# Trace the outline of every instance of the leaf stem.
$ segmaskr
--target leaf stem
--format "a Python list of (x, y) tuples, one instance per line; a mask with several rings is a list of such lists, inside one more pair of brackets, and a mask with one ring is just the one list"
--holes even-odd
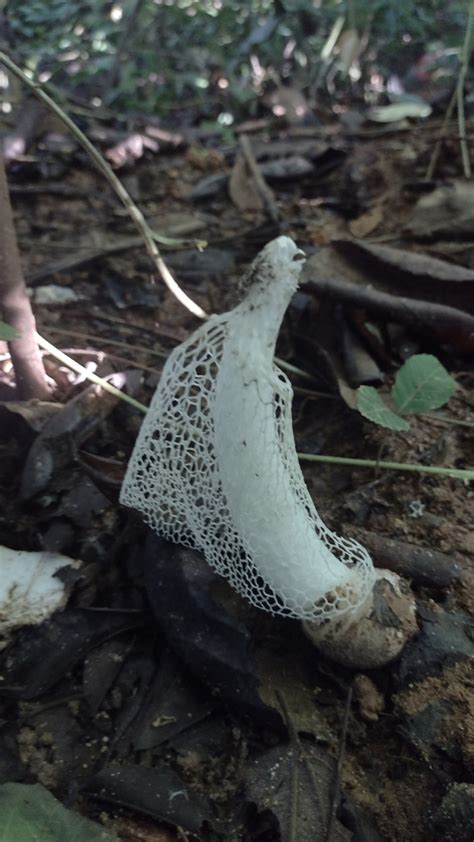
[(389, 462), (345, 457), (318, 455), (306, 453), (298, 453), (298, 458), (302, 461), (322, 462), (346, 465), (351, 465), (356, 467), (371, 468), (380, 468), (386, 470), (392, 470), (419, 473), (449, 477), (464, 480), (474, 480), (474, 470), (466, 469), (447, 468), (435, 466), (429, 466), (420, 464)]

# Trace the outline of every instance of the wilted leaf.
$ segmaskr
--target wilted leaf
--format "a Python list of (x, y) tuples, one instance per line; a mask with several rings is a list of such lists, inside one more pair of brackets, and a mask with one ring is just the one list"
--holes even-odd
[[(331, 808), (331, 789), (335, 772), (335, 761), (325, 750), (303, 739), (299, 745), (276, 746), (247, 761), (244, 775), (247, 797), (257, 805), (259, 811), (269, 811), (274, 817), (276, 824), (274, 838), (283, 840), (296, 839), (300, 842), (312, 842), (326, 838), (327, 821)], [(331, 836), (332, 842), (350, 842), (353, 834), (336, 819)]]
[(73, 842), (111, 842), (118, 839), (116, 835), (107, 831), (101, 826), (67, 809), (47, 790), (41, 784), (31, 785), (12, 783), (7, 783), (0, 786), (0, 842)]
[(419, 199), (405, 229), (414, 237), (434, 239), (435, 243), (439, 238), (448, 239), (464, 239), (471, 238), (474, 225), (474, 183), (462, 180), (454, 180), (448, 184), (444, 184), (435, 190)]
[(456, 388), (456, 382), (449, 374), (436, 357), (426, 354), (412, 356), (398, 371), (392, 391), (392, 396), (399, 413), (413, 413), (424, 412), (441, 407), (449, 400)]
[(238, 156), (231, 173), (229, 181), (229, 193), (234, 204), (240, 211), (259, 211), (263, 210), (264, 204), (253, 179), (249, 172), (245, 161), (242, 156)]
[(18, 338), (18, 334), (15, 328), (12, 327), (6, 323), (0, 320), (0, 340), (5, 341), (10, 341)]
[(369, 420), (379, 425), (392, 430), (400, 431), (404, 431), (408, 430), (410, 426), (408, 422), (399, 416), (386, 405), (379, 393), (374, 387), (368, 386), (360, 386), (357, 391), (357, 408), (362, 415)]
[(376, 205), (368, 211), (349, 223), (349, 228), (352, 235), (357, 238), (362, 238), (376, 229), (383, 219), (383, 211), (381, 206)]

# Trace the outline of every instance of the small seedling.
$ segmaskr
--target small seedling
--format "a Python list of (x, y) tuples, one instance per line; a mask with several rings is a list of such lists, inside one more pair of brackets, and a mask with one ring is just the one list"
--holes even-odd
[(386, 403), (384, 399), (374, 387), (362, 386), (357, 390), (357, 408), (364, 417), (381, 426), (396, 431), (407, 431), (410, 427), (410, 422), (404, 417), (408, 415), (427, 412), (444, 406), (452, 396), (457, 386), (455, 381), (435, 356), (427, 354), (420, 354), (412, 357), (404, 363), (397, 373), (389, 398), (393, 408)]

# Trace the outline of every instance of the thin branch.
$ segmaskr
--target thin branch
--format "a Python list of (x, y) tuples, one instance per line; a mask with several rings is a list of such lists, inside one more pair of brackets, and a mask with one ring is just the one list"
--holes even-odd
[(434, 335), (439, 339), (464, 350), (474, 350), (474, 316), (467, 312), (453, 307), (428, 301), (393, 295), (376, 289), (337, 279), (310, 279), (300, 286), (302, 290), (314, 296), (320, 296), (359, 308), (363, 308), (374, 314), (383, 315), (385, 319), (414, 327), (420, 333)]
[(446, 138), (448, 127), (451, 120), (456, 102), (457, 90), (455, 87), (450, 100), (444, 117), (439, 137), (436, 141), (425, 176), (425, 180), (430, 181), (432, 180), (440, 153), (443, 143)]
[(463, 46), (461, 51), (459, 72), (457, 82), (446, 111), (441, 128), (440, 136), (435, 144), (424, 179), (430, 181), (433, 177), (443, 142), (446, 138), (448, 127), (454, 111), (455, 106), (457, 103), (457, 111), (462, 162), (465, 178), (471, 178), (471, 168), (467, 143), (465, 122), (464, 103), (464, 84), (469, 64), (472, 45), (472, 33), (474, 21), (474, 0), (470, 0), (468, 18)]
[(144, 413), (148, 411), (147, 407), (114, 386), (106, 380), (98, 376), (63, 352), (43, 337), (36, 333), (36, 338), (38, 345), (69, 368), (74, 371), (82, 375), (88, 380), (100, 386), (106, 391), (128, 403), (135, 408)]
[[(149, 255), (153, 261), (166, 285), (181, 304), (197, 317), (203, 319), (207, 318), (206, 312), (184, 292), (174, 278), (159, 251), (156, 242), (166, 246), (181, 246), (181, 241), (158, 234), (150, 228), (143, 215), (109, 165), (95, 147), (59, 105), (44, 91), (40, 85), (29, 78), (4, 52), (0, 51), (0, 62), (28, 87), (62, 122), (76, 138), (80, 144), (86, 151), (98, 170), (108, 181), (122, 202), (142, 237)], [(203, 241), (195, 243), (199, 247), (203, 247)]]
[(8, 343), (15, 375), (18, 398), (26, 400), (32, 398), (47, 399), (51, 394), (39, 349), (35, 337), (36, 326), (22, 271), (13, 218), (3, 157), (0, 151), (0, 230), (1, 234), (0, 257), (0, 309), (6, 322), (16, 330), (17, 337)]
[(243, 156), (249, 171), (253, 177), (257, 191), (263, 202), (269, 216), (274, 223), (278, 224), (280, 217), (279, 211), (275, 203), (272, 192), (264, 178), (254, 155), (250, 141), (247, 135), (243, 134), (239, 136), (239, 141)]
[(458, 120), (460, 139), (461, 154), (464, 174), (468, 180), (471, 176), (471, 167), (467, 143), (466, 134), (464, 103), (464, 89), (465, 81), (469, 65), (472, 46), (472, 35), (474, 19), (474, 0), (470, 0), (468, 19), (464, 41), (461, 53), (461, 61), (456, 90)]
[(348, 724), (352, 697), (352, 684), (348, 689), (345, 706), (340, 743), (339, 752), (337, 763), (332, 804), (328, 827), (325, 842), (332, 842), (340, 793), (341, 778), (347, 737)]

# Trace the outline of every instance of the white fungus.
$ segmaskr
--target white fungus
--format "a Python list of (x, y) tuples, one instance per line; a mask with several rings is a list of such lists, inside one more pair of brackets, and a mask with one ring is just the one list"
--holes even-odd
[(166, 539), (201, 550), (209, 564), (254, 605), (269, 612), (303, 620), (312, 632), (320, 626), (325, 638), (329, 628), (345, 626), (369, 613), (376, 571), (366, 550), (357, 542), (337, 536), (324, 525), (306, 487), (296, 454), (291, 415), (293, 391), (287, 376), (272, 363), (281, 320), (298, 283), (304, 256), (289, 237), (279, 237), (262, 249), (244, 279), (245, 297), (234, 310), (211, 318), (169, 355), (159, 384), (135, 444), (121, 492), (121, 503), (141, 512), (148, 525)]

